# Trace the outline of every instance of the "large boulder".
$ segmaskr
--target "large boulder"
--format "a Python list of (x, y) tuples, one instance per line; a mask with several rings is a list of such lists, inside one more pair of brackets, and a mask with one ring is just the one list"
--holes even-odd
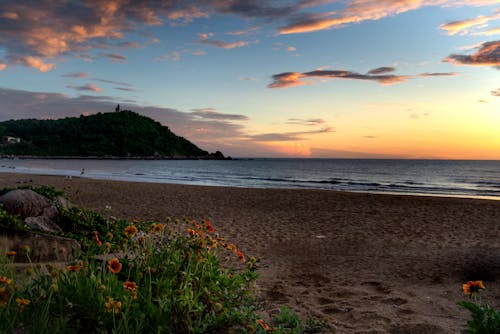
[(19, 216), (23, 219), (25, 224), (32, 229), (50, 233), (62, 232), (61, 228), (52, 221), (58, 215), (58, 209), (49, 199), (29, 189), (17, 189), (0, 196), (0, 203), (4, 209), (10, 214)]
[(29, 189), (17, 189), (8, 192), (0, 197), (0, 203), (9, 214), (18, 215), (23, 219), (43, 215), (45, 210), (53, 218), (57, 214), (57, 210), (51, 210), (56, 208), (49, 199)]

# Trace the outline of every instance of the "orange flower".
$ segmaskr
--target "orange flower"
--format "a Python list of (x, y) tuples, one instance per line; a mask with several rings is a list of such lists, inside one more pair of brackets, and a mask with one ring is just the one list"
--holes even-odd
[(236, 253), (242, 263), (245, 263), (246, 261), (244, 253), (238, 250), (236, 250)]
[(205, 226), (208, 232), (210, 233), (214, 233), (215, 230), (212, 225), (209, 221), (205, 221)]
[(21, 298), (16, 298), (15, 301), (18, 305), (23, 306), (28, 305), (32, 302), (30, 300)]
[(96, 242), (99, 247), (102, 246), (102, 243), (99, 238), (99, 234), (98, 231), (93, 231), (94, 237), (94, 238)]
[(192, 236), (195, 235), (195, 231), (193, 229), (189, 228), (190, 229), (187, 229), (188, 234)]
[(122, 265), (117, 258), (114, 258), (109, 261), (108, 262), (108, 267), (111, 272), (115, 274), (120, 272), (122, 268)]
[(4, 283), (8, 285), (12, 283), (12, 279), (9, 278), (4, 276), (0, 276), (0, 283)]
[(75, 272), (81, 269), (81, 266), (77, 265), (68, 265), (66, 268), (67, 270), (71, 272)]
[(5, 288), (1, 287), (0, 288), (0, 305), (5, 305), (9, 300), (9, 295)]
[(105, 308), (107, 312), (111, 313), (115, 313), (115, 314), (119, 313), (121, 308), (122, 304), (119, 300), (115, 301), (112, 297), (108, 297), (106, 302), (105, 303)]
[(7, 257), (12, 257), (16, 255), (16, 252), (14, 251), (9, 251), (5, 253)]
[(153, 227), (153, 231), (156, 232), (160, 232), (164, 230), (164, 226), (163, 224), (157, 223), (158, 224), (154, 224)]
[(480, 292), (480, 291), (485, 289), (485, 286), (481, 280), (476, 280), (478, 281), (469, 281), (466, 283), (462, 285), (463, 290), (466, 295), (473, 295)]
[(123, 283), (123, 287), (127, 290), (132, 291), (132, 292), (136, 290), (137, 286), (137, 284), (135, 282), (127, 281)]
[(273, 329), (261, 319), (259, 319), (256, 321), (263, 330), (268, 331), (272, 331)]
[(131, 237), (138, 233), (138, 229), (133, 225), (129, 225), (131, 226), (126, 227), (124, 231), (126, 236), (129, 237)]

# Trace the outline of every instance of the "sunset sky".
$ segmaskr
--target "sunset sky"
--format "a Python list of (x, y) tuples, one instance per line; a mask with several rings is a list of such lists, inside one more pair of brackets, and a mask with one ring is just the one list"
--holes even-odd
[(116, 104), (159, 121), (208, 151), (222, 150), (223, 154), (240, 157), (330, 157), (485, 159), (500, 159), (500, 4), (498, 0), (332, 0), (270, 1), (206, 0), (200, 1), (102, 0), (0, 1), (0, 120), (27, 118), (57, 118), (113, 111)]

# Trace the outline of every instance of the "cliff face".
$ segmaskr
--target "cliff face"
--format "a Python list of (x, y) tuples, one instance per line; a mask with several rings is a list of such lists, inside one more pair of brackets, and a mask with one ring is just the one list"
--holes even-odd
[(77, 156), (81, 157), (92, 156), (101, 157), (105, 156), (122, 157), (156, 156), (167, 157), (190, 157), (207, 158), (212, 156), (186, 139), (176, 135), (165, 126), (149, 118), (130, 111), (125, 110), (111, 113), (101, 113), (93, 115), (67, 118), (55, 120), (43, 120), (29, 119), (0, 122), (0, 154), (22, 156)]

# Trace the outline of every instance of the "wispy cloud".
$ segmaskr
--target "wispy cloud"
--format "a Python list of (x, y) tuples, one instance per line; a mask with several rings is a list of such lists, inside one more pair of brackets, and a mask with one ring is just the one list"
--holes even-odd
[(492, 96), (499, 97), (500, 97), (500, 88), (499, 88), (495, 90), (493, 90), (490, 92)]
[(500, 67), (500, 40), (498, 41), (493, 41), (484, 43), (479, 47), (477, 51), (470, 55), (463, 55), (453, 54), (444, 59), (443, 61), (452, 63), (456, 65), (463, 65), (486, 66), (491, 66)]
[(100, 56), (108, 58), (111, 61), (115, 63), (123, 63), (126, 61), (127, 57), (123, 55), (114, 53), (101, 53)]
[(417, 9), (426, 6), (440, 5), (441, 6), (449, 6), (453, 5), (458, 6), (472, 5), (473, 6), (492, 5), (497, 3), (496, 0), (466, 0), (453, 2), (441, 0), (380, 0), (376, 1), (362, 0), (351, 0), (346, 2), (346, 7), (338, 11), (323, 13), (302, 13), (298, 14), (287, 24), (279, 29), (279, 34), (291, 34), (312, 32), (339, 27), (368, 20), (378, 20), (388, 16), (394, 15)]
[(298, 141), (306, 139), (305, 136), (313, 135), (331, 132), (335, 132), (334, 128), (329, 127), (316, 130), (297, 132), (270, 133), (266, 133), (251, 135), (246, 136), (247, 140), (258, 142), (275, 142), (294, 141)]
[(133, 85), (127, 82), (124, 82), (112, 80), (102, 79), (97, 78), (93, 80), (105, 83), (116, 85), (124, 87), (132, 87)]
[(415, 75), (406, 75), (386, 74), (395, 71), (395, 68), (391, 67), (380, 67), (369, 71), (365, 74), (343, 70), (318, 70), (307, 72), (287, 72), (276, 74), (272, 76), (273, 81), (268, 86), (268, 88), (284, 88), (309, 84), (313, 84), (315, 79), (346, 79), (355, 80), (374, 81), (384, 85), (389, 85), (403, 82), (416, 77), (431, 77), (452, 76), (457, 74), (453, 72), (449, 72), (423, 73)]
[(80, 91), (84, 91), (99, 92), (103, 91), (103, 89), (92, 84), (87, 83), (86, 85), (81, 86), (68, 85), (65, 87)]
[(471, 35), (478, 36), (489, 36), (500, 35), (500, 28), (496, 27), (497, 28), (491, 28), (484, 31), (476, 32)]
[(75, 78), (85, 78), (89, 77), (89, 74), (85, 72), (73, 72), (75, 73), (70, 73), (62, 75), (62, 77)]
[(499, 12), (489, 16), (479, 16), (475, 18), (461, 20), (455, 21), (440, 25), (440, 28), (447, 31), (448, 35), (462, 34), (466, 34), (470, 33), (472, 29), (479, 26), (484, 27), (490, 21), (495, 20), (500, 18), (500, 12)]
[(323, 124), (327, 122), (324, 119), (318, 118), (300, 119), (302, 118), (290, 118), (289, 120), (288, 118), (287, 124), (303, 125), (308, 126), (313, 126)]
[(159, 56), (154, 59), (157, 61), (173, 61), (175, 62), (180, 60), (181, 56), (179, 52), (177, 51), (172, 51), (172, 52), (165, 54)]
[(238, 114), (228, 114), (217, 112), (215, 108), (202, 108), (200, 109), (192, 109), (192, 111), (190, 114), (198, 117), (203, 119), (220, 120), (242, 121), (246, 121), (250, 119), (247, 116)]
[(378, 75), (393, 72), (396, 70), (394, 67), (381, 67), (373, 69), (369, 71), (368, 70), (368, 74), (373, 75)]
[(222, 40), (210, 39), (213, 35), (213, 33), (202, 33), (198, 35), (199, 37), (198, 43), (214, 46), (220, 48), (226, 49), (230, 49), (247, 46), (250, 42), (244, 41), (227, 42)]

